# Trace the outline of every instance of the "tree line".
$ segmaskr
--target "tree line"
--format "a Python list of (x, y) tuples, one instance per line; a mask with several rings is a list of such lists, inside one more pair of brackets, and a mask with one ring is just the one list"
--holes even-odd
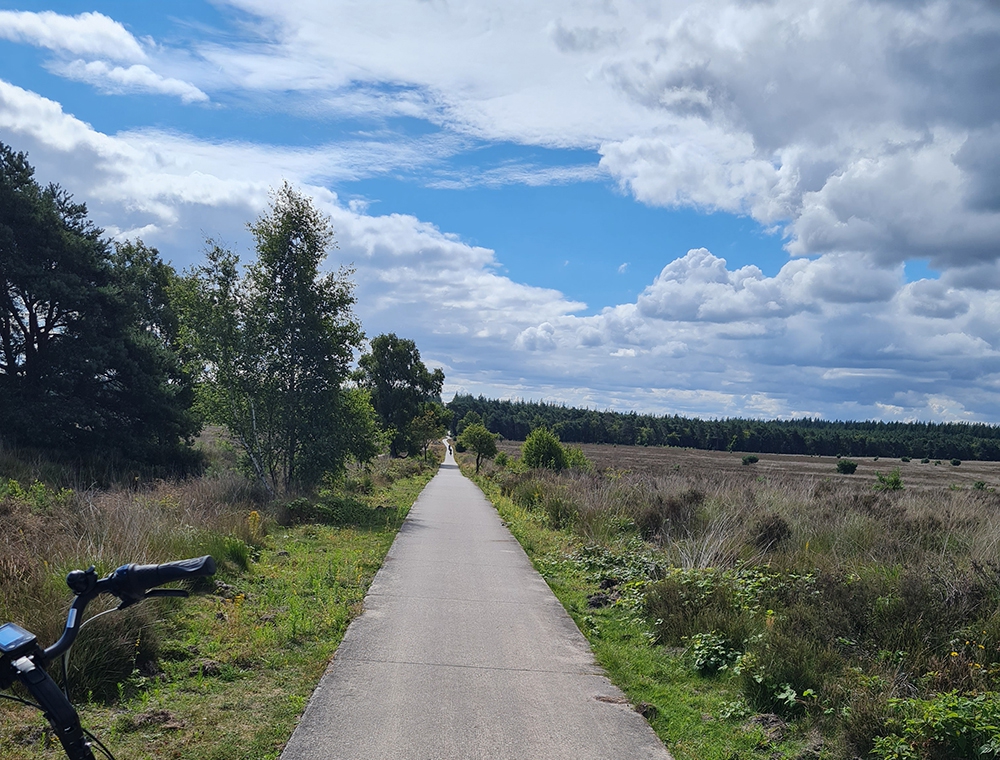
[(566, 443), (603, 443), (623, 445), (674, 446), (708, 450), (807, 455), (985, 460), (1000, 461), (1000, 426), (975, 423), (884, 422), (876, 421), (829, 421), (809, 418), (790, 420), (762, 420), (739, 418), (708, 420), (671, 415), (661, 416), (631, 412), (600, 411), (534, 401), (489, 399), (459, 393), (447, 405), (458, 422), (473, 411), (489, 430), (511, 440), (525, 440), (530, 432), (539, 427), (546, 427)]
[(320, 269), (335, 238), (329, 219), (287, 183), (273, 192), (268, 210), (247, 226), (254, 240), (254, 259), (244, 263), (235, 252), (209, 239), (203, 263), (181, 274), (140, 239), (113, 243), (87, 217), (87, 209), (57, 185), (40, 186), (25, 155), (0, 142), (0, 442), (66, 458), (107, 458), (183, 472), (196, 471), (201, 462), (192, 440), (204, 425), (223, 425), (239, 451), (241, 465), (273, 494), (310, 489), (328, 475), (339, 475), (351, 459), (366, 462), (387, 448), (394, 457), (426, 452), (428, 442), (444, 434), (451, 417), (440, 401), (444, 372), (427, 370), (413, 341), (389, 333), (367, 341), (353, 310), (356, 301), (350, 268), (324, 274)]

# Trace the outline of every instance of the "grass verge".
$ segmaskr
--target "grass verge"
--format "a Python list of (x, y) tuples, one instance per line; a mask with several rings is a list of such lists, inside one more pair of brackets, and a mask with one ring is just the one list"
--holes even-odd
[[(433, 474), (433, 468), (355, 497), (349, 514), (338, 517), (336, 525), (311, 523), (290, 527), (270, 526), (269, 535), (260, 537), (245, 569), (229, 560), (204, 593), (185, 599), (143, 603), (155, 611), (152, 627), (158, 637), (158, 658), (135, 668), (117, 687), (117, 697), (108, 701), (91, 700), (78, 705), (82, 722), (120, 758), (175, 758), (206, 760), (262, 760), (277, 758), (349, 624), (361, 612), (364, 596), (410, 506)], [(0, 760), (28, 760), (61, 757), (61, 750), (47, 734), (47, 724), (37, 711), (0, 701)], [(83, 631), (80, 638), (99, 635), (97, 628)]]

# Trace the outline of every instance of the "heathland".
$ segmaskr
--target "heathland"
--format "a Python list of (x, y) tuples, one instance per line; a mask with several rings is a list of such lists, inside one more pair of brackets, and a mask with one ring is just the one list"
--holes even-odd
[(661, 447), (586, 446), (563, 459), (563, 469), (525, 467), (522, 444), (503, 440), (496, 461), (484, 463), (477, 478), (589, 640), (602, 663), (648, 719), (677, 758), (980, 758), (1000, 755), (1000, 564), (996, 561), (1000, 541), (1000, 464), (945, 461), (859, 460), (711, 452)]
[(569, 407), (565, 405), (535, 401), (490, 399), (457, 393), (447, 405), (458, 421), (473, 413), (491, 431), (511, 440), (524, 440), (532, 430), (545, 425), (565, 443), (606, 443), (624, 445), (685, 447), (706, 450), (834, 456), (1000, 460), (1000, 426), (981, 423), (954, 422), (938, 423), (927, 422), (841, 421), (809, 418), (778, 420), (728, 418), (710, 419)]

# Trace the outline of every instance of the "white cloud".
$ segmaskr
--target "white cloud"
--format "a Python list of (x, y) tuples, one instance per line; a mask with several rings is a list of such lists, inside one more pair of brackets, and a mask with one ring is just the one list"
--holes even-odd
[[(140, 43), (122, 24), (100, 13), (90, 12), (68, 17), (48, 10), (40, 13), (17, 11), (0, 11), (0, 38), (29, 44), (51, 50), (56, 57), (47, 63), (47, 68), (58, 76), (92, 85), (104, 92), (112, 94), (147, 93), (179, 97), (185, 103), (207, 102), (209, 98), (205, 92), (190, 82), (154, 71), (149, 64), (171, 68), (161, 59), (163, 53), (150, 38)], [(147, 47), (157, 54), (155, 62), (147, 52)]]
[(673, 394), (673, 409), (692, 414), (704, 413), (702, 392), (713, 392), (714, 415), (786, 416), (809, 414), (846, 418), (970, 419), (990, 408), (986, 418), (1000, 410), (1000, 388), (985, 385), (981, 376), (1000, 370), (1000, 292), (954, 287), (934, 280), (904, 284), (899, 267), (884, 267), (865, 255), (828, 254), (815, 260), (791, 260), (772, 278), (749, 266), (734, 270), (703, 248), (669, 263), (632, 305), (622, 305), (593, 316), (565, 316), (522, 330), (516, 347), (526, 350), (525, 363), (542, 364), (551, 375), (570, 362), (593, 383), (594, 393), (611, 395), (623, 371), (634, 391), (630, 395), (634, 403), (687, 389), (698, 402), (683, 403)]
[[(569, 403), (710, 415), (995, 419), (1000, 412), (1000, 196), (996, 163), (1000, 101), (992, 97), (1000, 38), (1000, 10), (984, 0), (901, 3), (846, 0), (746, 2), (509, 2), (389, 3), (376, 15), (364, 4), (310, 0), (230, 0), (228, 5), (253, 14), (234, 39), (192, 40), (188, 51), (166, 51), (102, 15), (0, 14), (0, 36), (53, 50), (52, 70), (111, 92), (160, 92), (194, 103), (208, 98), (257, 99), (260, 108), (295, 107), (321, 117), (424, 120), (430, 136), (402, 136), (385, 131), (307, 147), (251, 144), (150, 129), (103, 134), (44, 98), (0, 81), (0, 130), (30, 154), (43, 179), (60, 181), (89, 203), (96, 220), (118, 236), (140, 232), (182, 264), (196, 260), (205, 233), (239, 248), (247, 243), (243, 224), (265, 206), (268, 188), (286, 178), (308, 189), (334, 220), (341, 248), (332, 259), (356, 264), (360, 313), (370, 334), (393, 329), (416, 339), (427, 359), (448, 368), (448, 390), (547, 398)], [(632, 303), (614, 304), (591, 316), (558, 291), (524, 285), (501, 275), (503, 253), (471, 245), (411, 215), (373, 216), (364, 200), (346, 204), (324, 186), (336, 181), (401, 171), (421, 171), (436, 187), (573, 182), (609, 175), (644, 203), (732, 211), (785, 231), (793, 258), (771, 277), (755, 266), (735, 267), (703, 248), (668, 262)], [(444, 165), (446, 159), (481, 142), (592, 150), (599, 167), (574, 152), (564, 166), (541, 166), (525, 161), (478, 173)], [(928, 259), (941, 278), (905, 284), (902, 261)]]
[[(270, 93), (290, 90), (328, 94), (331, 109), (378, 99), (450, 130), (486, 140), (599, 149), (602, 167), (645, 204), (715, 209), (750, 215), (764, 225), (787, 226), (792, 254), (864, 253), (887, 265), (919, 257), (941, 268), (995, 259), (1000, 217), (994, 157), (1000, 101), (982, 95), (994, 89), (1000, 36), (1000, 8), (986, 0), (930, 0), (918, 4), (861, 0), (776, 0), (766, 3), (678, 0), (656, 3), (497, 2), (391, 3), (376, 15), (348, 2), (230, 0), (230, 4), (259, 18), (259, 40), (233, 47), (203, 46), (199, 53), (226, 72), (232, 87)], [(515, 181), (532, 181), (527, 171)]]
[[(342, 145), (300, 150), (242, 143), (213, 143), (178, 134), (149, 131), (105, 135), (63, 111), (58, 104), (0, 80), (0, 131), (17, 137), (19, 148), (27, 149), (41, 181), (55, 180), (87, 202), (93, 219), (118, 238), (141, 233), (149, 244), (160, 246), (179, 268), (199, 261), (205, 236), (212, 236), (243, 254), (248, 241), (244, 225), (266, 206), (268, 189), (287, 179), (304, 187), (333, 219), (339, 246), (330, 263), (354, 263), (360, 312), (370, 334), (396, 329), (418, 338), (422, 350), (461, 372), (481, 371), (494, 355), (514, 357), (511, 348), (519, 333), (539, 319), (557, 319), (584, 308), (556, 291), (517, 283), (501, 275), (493, 250), (471, 246), (425, 222), (406, 215), (369, 216), (363, 204), (345, 204), (316, 182), (338, 172), (352, 173), (381, 159), (384, 166), (427, 159), (428, 144), (381, 146), (374, 143), (360, 146), (357, 153)], [(476, 347), (465, 357), (457, 336)]]
[(57, 52), (91, 56), (118, 61), (146, 61), (146, 54), (142, 46), (123, 25), (100, 13), (88, 12), (73, 16), (66, 16), (54, 12), (0, 11), (0, 37), (17, 42), (23, 42)]
[(75, 60), (70, 62), (55, 64), (50, 67), (54, 72), (66, 78), (90, 84), (106, 92), (114, 93), (135, 92), (145, 92), (176, 96), (186, 103), (209, 101), (208, 95), (195, 86), (182, 80), (161, 76), (144, 64), (134, 64), (127, 67), (110, 65), (103, 61), (91, 61)]

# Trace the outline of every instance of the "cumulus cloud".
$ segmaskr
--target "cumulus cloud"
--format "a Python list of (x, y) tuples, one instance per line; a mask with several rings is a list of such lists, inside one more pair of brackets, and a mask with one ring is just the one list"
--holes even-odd
[(0, 11), (0, 37), (17, 42), (23, 42), (61, 53), (90, 56), (118, 61), (146, 61), (146, 54), (142, 46), (123, 25), (100, 13), (88, 12), (73, 16), (66, 16), (54, 12)]
[(184, 104), (209, 101), (207, 94), (190, 82), (156, 72), (148, 64), (153, 62), (145, 47), (157, 48), (152, 40), (146, 40), (146, 46), (134, 37), (122, 24), (100, 13), (91, 12), (68, 16), (52, 12), (0, 11), (0, 38), (26, 43), (53, 51), (57, 57), (48, 63), (49, 70), (62, 77), (92, 85), (107, 94), (149, 93), (179, 97)]
[[(110, 93), (158, 92), (195, 104), (220, 93), (267, 110), (307, 104), (315, 117), (422, 120), (420, 136), (375, 131), (305, 148), (201, 138), (155, 128), (103, 134), (35, 94), (0, 81), (0, 128), (30, 152), (42, 178), (60, 181), (89, 203), (97, 220), (118, 236), (141, 233), (183, 265), (197, 259), (203, 233), (245, 246), (244, 222), (264, 208), (268, 188), (287, 178), (307, 189), (333, 218), (341, 245), (333, 260), (356, 265), (360, 312), (370, 333), (406, 328), (428, 359), (446, 367), (450, 390), (549, 398), (570, 403), (713, 415), (995, 419), (1000, 412), (1000, 166), (1000, 100), (985, 96), (996, 88), (1000, 11), (990, 0), (929, 0), (919, 3), (842, 0), (747, 2), (673, 0), (657, 3), (498, 2), (388, 3), (378, 15), (353, 2), (230, 0), (218, 6), (241, 11), (238, 35), (191, 39), (183, 66), (166, 50), (101, 14), (0, 13), (0, 37), (51, 50), (50, 70)], [(500, 275), (503, 253), (475, 246), (410, 215), (372, 216), (363, 202), (346, 204), (327, 188), (338, 181), (399, 171), (421, 171), (438, 187), (575, 182), (610, 176), (642, 203), (733, 212), (785, 233), (790, 260), (772, 277), (755, 266), (734, 267), (704, 248), (667, 262), (633, 301), (590, 312), (555, 290), (527, 286)], [(573, 150), (562, 166), (509, 163), (487, 172), (440, 166), (449, 155), (500, 142)], [(903, 261), (928, 260), (941, 278), (905, 283)]]
[(987, 0), (931, 0), (919, 3), (888, 3), (875, 0), (776, 0), (766, 3), (737, 3), (729, 0), (601, 3), (399, 3), (376, 18), (349, 4), (334, 4), (337, 23), (330, 25), (331, 4), (300, 0), (277, 5), (261, 0), (229, 0), (231, 4), (257, 17), (266, 46), (214, 47), (204, 54), (227, 71), (239, 85), (269, 91), (297, 88), (336, 92), (342, 104), (386, 81), (400, 85), (398, 98), (409, 103), (418, 92), (424, 119), (477, 138), (599, 150), (602, 167), (643, 203), (720, 210), (749, 215), (764, 225), (786, 228), (791, 254), (865, 253), (886, 266), (921, 257), (941, 268), (994, 260), (1000, 223), (996, 162), (1000, 100), (983, 96), (994, 88), (1000, 44), (1000, 8)]
[(905, 284), (899, 266), (884, 267), (867, 255), (829, 254), (813, 260), (791, 260), (773, 277), (764, 276), (756, 267), (729, 268), (724, 260), (704, 249), (697, 249), (668, 264), (633, 304), (619, 305), (592, 316), (567, 315), (522, 329), (515, 344), (531, 362), (543, 363), (554, 373), (559, 365), (573, 360), (600, 390), (628, 380), (639, 388), (631, 396), (636, 399), (688, 390), (697, 402), (676, 405), (687, 413), (704, 413), (702, 391), (712, 391), (713, 414), (784, 416), (819, 414), (829, 417), (971, 419), (985, 408), (1000, 410), (997, 387), (985, 388), (981, 378), (1000, 370), (1000, 294), (926, 279)]
[(354, 154), (340, 145), (299, 150), (246, 143), (216, 143), (176, 133), (145, 131), (106, 135), (63, 111), (59, 104), (0, 80), (0, 130), (17, 138), (18, 148), (27, 149), (42, 181), (55, 180), (87, 202), (93, 218), (118, 237), (142, 235), (149, 244), (159, 246), (178, 268), (200, 261), (205, 236), (212, 236), (243, 254), (248, 243), (244, 225), (266, 206), (269, 189), (288, 178), (313, 195), (318, 206), (332, 217), (339, 247), (330, 260), (331, 268), (341, 263), (355, 266), (359, 311), (370, 334), (403, 329), (418, 339), (424, 354), (460, 373), (479, 374), (496, 356), (500, 368), (520, 333), (538, 319), (555, 320), (584, 308), (584, 304), (568, 300), (558, 291), (517, 283), (498, 273), (499, 266), (493, 250), (470, 245), (410, 215), (371, 216), (363, 204), (346, 204), (317, 182), (338, 171), (355, 172), (380, 157), (386, 166), (426, 156), (428, 145), (392, 146), (365, 145)]

